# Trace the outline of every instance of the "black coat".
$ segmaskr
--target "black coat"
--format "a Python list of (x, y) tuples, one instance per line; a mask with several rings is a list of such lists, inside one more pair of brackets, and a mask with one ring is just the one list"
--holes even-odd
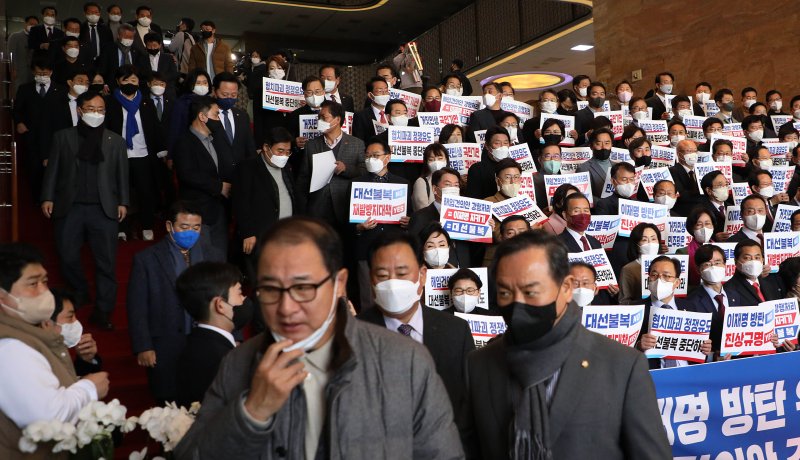
[(44, 132), (48, 111), (66, 97), (67, 87), (52, 82), (43, 99), (38, 93), (38, 88), (36, 82), (29, 82), (20, 86), (15, 97), (12, 112), (12, 116), (15, 123), (24, 123), (29, 131), (23, 135), (26, 140), (26, 147), (32, 155), (38, 156), (40, 160), (48, 159), (51, 136)]
[[(718, 208), (711, 201), (707, 195), (703, 195), (698, 198), (697, 205), (709, 212), (714, 218), (714, 234), (719, 233), (724, 231), (725, 227), (725, 214), (720, 212)], [(725, 206), (732, 205), (734, 204), (730, 198), (729, 200), (725, 202)]]
[(59, 52), (61, 52), (59, 45), (65, 36), (65, 32), (56, 26), (53, 26), (52, 38), (48, 39), (47, 34), (46, 27), (43, 23), (33, 27), (32, 27), (28, 36), (28, 48), (35, 51), (40, 49), (40, 45), (44, 43), (51, 43), (46, 53), (52, 58)]
[[(753, 306), (758, 305), (761, 301), (758, 297), (754, 288), (743, 274), (737, 270), (733, 276), (724, 284), (725, 289), (729, 296), (729, 304), (732, 306)], [(759, 287), (766, 301), (776, 300), (784, 298), (786, 294), (780, 278), (775, 274), (770, 274), (764, 278), (758, 277)]]
[[(120, 62), (120, 49), (115, 41), (104, 46), (101, 50), (101, 55), (96, 61), (96, 67), (98, 72), (103, 76), (105, 84), (110, 88), (114, 88), (117, 86), (115, 76), (118, 68), (121, 67)], [(136, 48), (132, 45), (130, 49), (131, 59), (131, 64), (136, 66), (141, 64), (141, 59), (145, 52)]]
[[(253, 237), (260, 238), (278, 219), (280, 207), (280, 201), (278, 187), (261, 156), (245, 159), (236, 166), (235, 174), (233, 178), (231, 196), (234, 214), (236, 219), (238, 236), (242, 239)], [(294, 186), (291, 173), (284, 168), (281, 172), (285, 184), (288, 190), (293, 208), (294, 208)]]
[(468, 171), (468, 177), (465, 195), (472, 198), (480, 199), (484, 199), (496, 194), (498, 190), (495, 173), (495, 169), (497, 162), (492, 158), (490, 153), (484, 148), (480, 161), (471, 166)]
[[(157, 159), (156, 154), (166, 150), (166, 144), (165, 139), (161, 134), (162, 130), (156, 115), (152, 100), (148, 97), (142, 94), (139, 112), (144, 136), (148, 152), (148, 157), (153, 160)], [(123, 108), (119, 101), (112, 95), (105, 98), (106, 102), (106, 117), (105, 122), (106, 128), (122, 136), (124, 135), (126, 128), (123, 123)]]
[(185, 346), (178, 361), (177, 370), (177, 402), (179, 406), (189, 407), (193, 402), (202, 402), (204, 394), (208, 389), (216, 376), (220, 363), (227, 353), (234, 349), (234, 345), (225, 337), (216, 331), (199, 327), (195, 327), (187, 338)]
[(256, 148), (251, 128), (249, 115), (244, 111), (235, 107), (231, 109), (234, 119), (234, 133), (233, 142), (231, 143), (224, 129), (224, 121), (222, 111), (220, 109), (220, 125), (221, 129), (212, 132), (214, 145), (217, 151), (227, 150), (229, 158), (232, 160), (234, 166), (245, 159), (254, 157), (256, 154)]
[[(166, 53), (162, 47), (159, 57), (156, 71), (165, 79), (167, 84), (165, 94), (171, 97), (175, 97), (177, 93), (177, 82), (179, 73), (172, 54)], [(150, 57), (149, 53), (145, 52), (139, 54), (138, 61), (136, 65), (139, 70), (140, 86), (144, 94), (149, 93), (147, 83), (154, 73), (150, 64)]]
[[(143, 53), (145, 53), (146, 46), (142, 38), (139, 34), (137, 26), (138, 24), (138, 20), (134, 20), (127, 23), (134, 28), (134, 42), (132, 47), (137, 49)], [(159, 35), (163, 39), (162, 30), (159, 25), (151, 22), (149, 28), (151, 33), (155, 33)]]
[[(723, 317), (719, 312), (716, 300), (710, 297), (702, 285), (690, 293), (686, 300), (687, 310), (700, 313), (712, 313), (712, 321), (710, 335), (712, 342), (712, 349), (719, 352), (723, 325)], [(730, 306), (734, 306), (729, 293), (728, 283), (723, 283), (723, 293), (726, 297)]]
[[(88, 22), (84, 21), (81, 25), (81, 30), (79, 38), (81, 45), (84, 45), (88, 56), (92, 62), (99, 56), (97, 49), (92, 50), (91, 43), (90, 30)], [(97, 40), (99, 43), (100, 52), (102, 52), (103, 47), (114, 42), (115, 38), (107, 25), (99, 22), (96, 26), (96, 30)], [(82, 46), (82, 54), (84, 49)]]
[(658, 96), (654, 94), (652, 97), (646, 99), (645, 102), (647, 106), (653, 108), (652, 120), (661, 120), (662, 115), (667, 111), (667, 109), (664, 104)]
[[(567, 249), (568, 253), (573, 253), (584, 252), (583, 247), (578, 245), (578, 243), (569, 232), (565, 229), (558, 237), (565, 245)], [(597, 249), (602, 249), (602, 244), (598, 240), (589, 234), (585, 234), (586, 237), (592, 250)]]
[(370, 139), (375, 136), (375, 131), (373, 123), (376, 119), (372, 106), (370, 104), (368, 107), (354, 114), (352, 133), (353, 136), (360, 139), (366, 143)]
[(687, 216), (691, 209), (699, 203), (700, 196), (699, 187), (696, 181), (692, 181), (684, 166), (679, 163), (669, 168), (670, 173), (677, 190), (680, 195), (677, 199), (676, 203), (672, 210), (673, 214), (683, 217)]

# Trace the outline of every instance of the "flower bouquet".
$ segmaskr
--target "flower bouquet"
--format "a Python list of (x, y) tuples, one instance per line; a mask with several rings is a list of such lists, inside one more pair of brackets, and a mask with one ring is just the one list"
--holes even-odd
[(139, 426), (147, 432), (151, 438), (162, 444), (164, 452), (168, 455), (180, 441), (194, 422), (195, 418), (201, 404), (196, 402), (188, 409), (178, 406), (173, 402), (163, 407), (157, 407), (149, 409), (142, 413), (138, 419)]

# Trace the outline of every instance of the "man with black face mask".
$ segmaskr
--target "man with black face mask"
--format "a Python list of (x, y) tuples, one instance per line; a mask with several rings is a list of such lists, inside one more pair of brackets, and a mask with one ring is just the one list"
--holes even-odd
[(213, 79), (216, 74), (223, 72), (233, 72), (233, 62), (231, 59), (231, 48), (223, 40), (216, 38), (215, 34), (216, 28), (213, 21), (206, 20), (201, 23), (201, 34), (202, 40), (198, 41), (192, 48), (189, 56), (188, 73), (198, 68), (206, 71)]
[(593, 158), (578, 166), (575, 172), (589, 172), (592, 190), (593, 200), (596, 203), (600, 198), (605, 182), (606, 177), (611, 167), (611, 163), (609, 159), (613, 142), (613, 133), (610, 129), (604, 128), (591, 131), (588, 142), (593, 154)]
[(142, 73), (142, 87), (143, 91), (147, 91), (146, 82), (149, 81), (154, 73), (159, 73), (166, 83), (166, 92), (169, 97), (175, 97), (178, 74), (178, 71), (172, 55), (163, 52), (162, 40), (160, 35), (153, 33), (148, 33), (144, 38), (145, 45), (147, 54), (142, 56), (138, 65)]
[(554, 237), (543, 232), (531, 231), (512, 238), (498, 245), (490, 279), (495, 279), (498, 306), (507, 324), (507, 329), (504, 335), (468, 356), (469, 426), (462, 434), (467, 458), (548, 458), (557, 459), (592, 458), (615, 459), (640, 458), (671, 458), (670, 446), (660, 418), (654, 387), (643, 355), (614, 341), (588, 331), (581, 325), (579, 308), (572, 302), (573, 278), (570, 274), (566, 248)]
[(595, 112), (602, 112), (604, 109), (604, 103), (606, 99), (606, 90), (603, 84), (599, 82), (592, 82), (588, 88), (587, 98), (588, 104), (586, 108), (579, 110), (575, 115), (575, 127), (578, 134), (578, 140), (575, 145), (582, 144), (588, 131), (590, 130), (590, 125), (595, 116)]
[(181, 406), (188, 407), (194, 402), (200, 402), (217, 373), (220, 363), (227, 353), (238, 345), (233, 333), (246, 325), (252, 316), (252, 305), (242, 293), (241, 284), (242, 274), (234, 265), (221, 262), (201, 262), (186, 269), (176, 280), (176, 289), (180, 305), (189, 313), (196, 323), (186, 340), (186, 344), (177, 363), (177, 387), (176, 402)]
[(222, 72), (215, 77), (213, 83), (215, 97), (220, 110), (220, 118), (222, 130), (218, 131), (212, 130), (215, 147), (219, 150), (227, 149), (234, 166), (245, 159), (255, 157), (257, 153), (254, 139), (250, 125), (250, 117), (245, 111), (235, 107), (238, 99), (239, 80), (230, 72)]

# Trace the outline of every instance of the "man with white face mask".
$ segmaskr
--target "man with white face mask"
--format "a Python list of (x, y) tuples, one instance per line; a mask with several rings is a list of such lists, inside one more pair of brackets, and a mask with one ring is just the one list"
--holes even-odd
[(570, 274), (573, 278), (573, 300), (577, 306), (582, 309), (588, 305), (595, 303), (599, 305), (607, 305), (603, 300), (594, 301), (600, 292), (596, 284), (596, 279), (597, 273), (595, 268), (591, 265), (582, 261), (570, 262)]
[(671, 107), (666, 100), (666, 96), (673, 93), (675, 76), (669, 72), (660, 72), (655, 78), (655, 94), (646, 100), (647, 106), (652, 108), (652, 120), (668, 120), (671, 115), (667, 107)]
[(359, 319), (378, 325), (405, 336), (418, 343), (424, 344), (431, 354), (449, 395), (457, 421), (461, 420), (460, 416), (465, 394), (465, 373), (466, 355), (475, 348), (469, 327), (464, 320), (422, 305), (420, 299), (423, 294), (427, 269), (422, 262), (420, 253), (412, 236), (396, 232), (382, 234), (369, 249), (368, 260), (376, 307), (359, 313)]
[(722, 329), (725, 310), (731, 306), (731, 300), (728, 285), (725, 281), (726, 268), (726, 259), (725, 252), (719, 247), (712, 244), (707, 244), (698, 248), (694, 255), (694, 264), (699, 271), (701, 280), (699, 288), (691, 292), (687, 298), (688, 310), (701, 313), (712, 313), (712, 320), (710, 337), (712, 341), (712, 348), (713, 352), (719, 352)]
[(451, 306), (446, 311), (453, 313), (459, 313), (489, 315), (489, 310), (482, 308), (476, 308), (480, 300), (480, 291), (483, 285), (478, 275), (470, 269), (466, 268), (461, 268), (450, 276), (447, 286), (450, 294), (450, 298)]
[[(506, 158), (495, 164), (495, 177), (497, 192), (490, 196), (482, 198), (485, 201), (496, 203), (517, 197), (520, 191), (522, 170), (519, 164), (513, 158)], [(492, 233), (494, 243), (498, 243), (503, 240), (500, 231), (500, 222), (497, 218), (493, 216), (492, 221), (494, 225)], [(492, 262), (494, 253), (494, 245), (490, 245), (485, 252), (483, 262), (483, 266), (490, 266)]]
[(738, 232), (730, 236), (727, 242), (740, 242), (749, 239), (757, 242), (763, 245), (763, 233), (773, 225), (769, 218), (766, 201), (761, 195), (752, 194), (743, 199), (740, 205), (740, 214), (744, 225)]
[(51, 6), (46, 6), (41, 9), (42, 21), (44, 23), (32, 27), (28, 36), (28, 48), (32, 50), (45, 50), (49, 51), (49, 56), (54, 56), (53, 52), (57, 44), (64, 38), (65, 34), (63, 30), (56, 25), (57, 21), (57, 11), (55, 7)]
[(346, 112), (354, 112), (354, 102), (352, 96), (347, 95), (340, 93), (341, 75), (341, 70), (338, 66), (330, 65), (325, 65), (319, 68), (319, 78), (323, 82), (325, 93), (325, 98), (334, 102), (340, 103)]
[[(390, 99), (384, 107), (384, 111), (388, 124), (387, 130), (376, 136), (375, 138), (388, 145), (389, 141), (389, 128), (395, 127), (420, 126), (417, 118), (409, 118), (406, 103), (399, 99)], [(411, 184), (419, 177), (419, 164), (406, 162), (394, 162), (389, 164), (389, 172), (404, 179)]]
[(501, 108), (501, 102), (504, 96), (500, 84), (493, 82), (483, 85), (483, 104), (485, 107), (472, 113), (469, 122), (469, 127), (473, 132), (482, 130), (486, 130), (495, 125), (503, 118), (505, 112)]
[[(785, 204), (789, 202), (789, 195), (785, 192), (775, 193), (773, 182), (772, 173), (767, 170), (761, 169), (753, 172), (748, 179), (749, 186), (752, 193), (760, 196), (766, 200), (768, 205), (767, 209), (768, 221), (774, 220), (774, 217), (777, 210), (777, 206), (782, 203)], [(771, 227), (770, 225), (767, 231), (770, 231)]]
[[(32, 246), (16, 243), (0, 245), (0, 316), (0, 370), (3, 376), (3, 390), (0, 395), (0, 430), (4, 434), (0, 440), (0, 457), (9, 459), (22, 458), (18, 445), (23, 429), (32, 422), (47, 420), (75, 423), (80, 410), (89, 403), (105, 397), (109, 388), (108, 374), (104, 372), (90, 374), (79, 381), (62, 335), (53, 327), (42, 328), (41, 323), (49, 321), (55, 309), (55, 300), (47, 285), (47, 275), (41, 255)], [(48, 453), (51, 446), (41, 445), (35, 458), (61, 458)]]
[(725, 284), (731, 306), (748, 306), (757, 305), (761, 302), (785, 298), (786, 294), (777, 275), (769, 273), (769, 266), (765, 266), (765, 259), (762, 247), (756, 240), (746, 240), (738, 243), (733, 251), (736, 265), (736, 272)]
[(498, 187), (495, 176), (495, 169), (497, 164), (504, 159), (509, 158), (510, 136), (505, 128), (495, 125), (487, 130), (486, 134), (485, 143), (481, 156), (481, 160), (470, 167), (468, 171), (467, 189), (465, 195), (473, 198), (482, 199), (488, 196), (494, 195), (497, 191)]
[(134, 27), (129, 24), (121, 24), (117, 31), (117, 41), (105, 44), (98, 62), (99, 62), (98, 69), (102, 74), (107, 86), (111, 89), (115, 88), (117, 84), (115, 77), (117, 69), (125, 65), (137, 65), (141, 62), (147, 60), (147, 55), (143, 44), (141, 50), (133, 46), (136, 33)]
[(94, 63), (99, 56), (105, 45), (113, 42), (114, 36), (109, 26), (101, 22), (101, 10), (99, 4), (92, 2), (84, 3), (83, 9), (86, 20), (81, 23), (80, 38), (81, 42), (86, 48), (86, 55), (90, 62)]
[(742, 121), (742, 130), (747, 140), (747, 153), (750, 158), (754, 157), (759, 149), (763, 144), (762, 140), (765, 136), (765, 129), (761, 117), (753, 115), (747, 115)]
[(55, 301), (55, 308), (49, 322), (42, 323), (44, 328), (53, 328), (60, 333), (64, 340), (64, 345), (68, 348), (73, 348), (76, 356), (74, 361), (75, 372), (79, 377), (102, 371), (102, 361), (98, 353), (97, 344), (91, 333), (86, 333), (76, 314), (74, 297), (67, 290), (51, 288)]
[[(676, 259), (664, 255), (655, 258), (650, 264), (648, 277), (649, 283), (650, 296), (645, 302), (645, 320), (643, 324), (639, 341), (635, 346), (643, 352), (655, 347), (657, 340), (655, 336), (649, 333), (651, 324), (650, 325), (651, 312), (656, 309), (689, 310), (689, 305), (682, 299), (675, 297), (675, 291), (680, 285), (681, 263)], [(688, 366), (688, 361), (681, 360), (650, 358), (648, 361), (651, 369), (657, 369)], [(701, 351), (706, 354), (711, 354), (712, 342), (709, 338), (702, 344)]]
[(291, 112), (288, 116), (287, 121), (287, 127), (292, 134), (296, 144), (299, 149), (304, 149), (308, 139), (304, 136), (300, 136), (301, 122), (300, 115), (318, 115), (321, 105), (326, 99), (323, 81), (319, 78), (315, 76), (309, 76), (304, 79), (302, 83), (305, 104)]
[(634, 190), (637, 184), (636, 178), (635, 169), (632, 165), (626, 162), (622, 162), (614, 165), (610, 168), (611, 183), (614, 188), (614, 193), (608, 197), (602, 198), (596, 202), (593, 210), (593, 214), (598, 215), (613, 215), (618, 213), (620, 199), (631, 200), (637, 200)]
[(139, 51), (143, 53), (145, 52), (145, 48), (144, 37), (149, 33), (155, 33), (162, 37), (163, 35), (161, 27), (157, 24), (153, 23), (152, 9), (147, 6), (143, 5), (136, 8), (136, 19), (127, 23), (135, 28), (136, 34), (135, 40), (133, 46)]
[(698, 152), (697, 144), (690, 140), (682, 140), (676, 145), (677, 164), (671, 167), (669, 171), (675, 184), (677, 191), (680, 195), (677, 200), (675, 207), (673, 208), (678, 216), (686, 216), (693, 207), (697, 205), (700, 196), (698, 180), (694, 169), (697, 162)]
[(353, 136), (358, 138), (365, 142), (372, 137), (378, 134), (377, 124), (385, 128), (389, 121), (385, 112), (385, 107), (391, 98), (389, 94), (389, 86), (384, 78), (375, 76), (366, 84), (367, 95), (367, 99), (371, 104), (367, 107), (354, 115), (352, 130)]

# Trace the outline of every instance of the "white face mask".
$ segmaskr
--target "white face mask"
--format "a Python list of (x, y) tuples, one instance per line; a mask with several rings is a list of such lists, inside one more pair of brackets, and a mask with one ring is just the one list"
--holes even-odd
[(744, 226), (751, 230), (756, 232), (761, 231), (766, 221), (766, 215), (760, 214), (755, 214), (753, 215), (744, 216)]
[(715, 161), (725, 163), (732, 163), (733, 158), (731, 157), (733, 156), (727, 156), (723, 155), (716, 158)]
[(81, 118), (84, 123), (92, 128), (96, 128), (100, 126), (104, 121), (104, 116), (106, 115), (92, 112), (88, 112), (82, 114)]
[(617, 194), (624, 198), (630, 197), (633, 193), (636, 184), (627, 183), (625, 184), (619, 184), (615, 187)]
[(66, 33), (65, 31), (65, 36), (69, 37), (78, 38), (80, 37), (80, 33), (79, 32), (75, 32), (67, 31)]
[(700, 244), (705, 244), (710, 241), (714, 234), (714, 229), (706, 227), (702, 227), (702, 228), (694, 230), (693, 235), (696, 241)]
[(501, 184), (500, 189), (501, 193), (505, 196), (511, 198), (518, 196), (520, 187), (520, 183), (511, 183), (509, 184)]
[(43, 19), (44, 24), (48, 26), (52, 26), (54, 25), (56, 21), (55, 17), (49, 16), (44, 16)]
[(373, 102), (377, 105), (381, 107), (385, 107), (386, 103), (390, 100), (390, 96), (388, 95), (373, 95)]
[(285, 71), (281, 68), (276, 68), (274, 69), (269, 69), (268, 74), (269, 78), (281, 80), (284, 79), (285, 75)]
[(505, 129), (508, 131), (510, 139), (513, 142), (517, 142), (518, 140), (517, 134), (518, 130), (518, 128), (514, 127), (509, 127)]
[[(690, 168), (693, 168), (697, 162), (698, 157), (698, 153), (692, 153), (684, 155), (684, 161), (686, 165)], [(679, 136), (677, 137), (681, 137), (683, 136)]]
[(123, 47), (129, 48), (133, 43), (133, 39), (122, 39), (121, 38), (120, 43)]
[(744, 106), (749, 109), (751, 106), (757, 102), (756, 99), (746, 99), (744, 102)]
[(678, 111), (678, 115), (681, 119), (685, 119), (686, 117), (691, 116), (693, 115), (693, 111), (690, 109), (683, 109)]
[(406, 312), (412, 308), (420, 299), (419, 290), (419, 281), (413, 282), (408, 280), (394, 279), (390, 279), (377, 283), (374, 287), (376, 303), (386, 312), (393, 314), (401, 314)]
[(403, 127), (408, 126), (408, 123), (409, 119), (407, 115), (401, 115), (397, 116), (392, 116), (390, 117), (391, 121), (392, 126), (398, 126)]
[(668, 195), (662, 195), (664, 196), (660, 196), (654, 197), (654, 202), (658, 204), (664, 205), (668, 206), (666, 207), (671, 210), (674, 206), (676, 202), (676, 198), (674, 198)]
[(77, 95), (80, 95), (84, 93), (88, 90), (88, 86), (86, 85), (75, 84), (72, 88), (74, 93)]
[(138, 19), (138, 23), (143, 27), (149, 27), (152, 21), (151, 18), (146, 17), (142, 17)]
[(109, 15), (109, 20), (112, 22), (120, 22), (121, 20), (121, 15), (115, 15), (111, 14), (113, 15)]
[(776, 100), (771, 103), (770, 104), (770, 108), (774, 111), (780, 111), (782, 108), (782, 100)]
[(440, 169), (441, 169), (447, 165), (447, 162), (444, 160), (433, 160), (435, 161), (428, 162), (428, 167), (431, 173), (432, 173)]
[(333, 92), (336, 85), (336, 82), (331, 80), (323, 80), (324, 86), (324, 91), (327, 93), (331, 93)]
[(260, 58), (251, 58), (251, 64), (254, 66), (258, 65), (262, 62)]
[(288, 162), (290, 156), (286, 155), (275, 155), (273, 154), (269, 160), (272, 165), (278, 168), (284, 168)]
[(681, 135), (674, 135), (670, 137), (670, 143), (672, 147), (676, 147), (679, 142), (685, 140), (687, 136)]
[(751, 140), (755, 142), (759, 142), (763, 139), (764, 131), (762, 128), (761, 130), (757, 130), (749, 132), (748, 134)]
[(48, 86), (51, 82), (51, 77), (49, 76), (35, 76), (35, 82), (40, 85), (43, 84)]
[(492, 156), (493, 156), (495, 160), (499, 161), (501, 160), (509, 157), (509, 147), (505, 146), (500, 146), (502, 147), (494, 148), (492, 151)]
[(551, 114), (556, 112), (557, 108), (557, 103), (553, 101), (544, 101), (540, 103), (541, 110), (542, 112), (549, 113)]
[(445, 92), (447, 95), (460, 97), (463, 93), (463, 88), (447, 88)]
[[(303, 349), (307, 352), (313, 349), (325, 334), (330, 326), (335, 316), (338, 284), (338, 278), (335, 278), (334, 284), (333, 295), (329, 312), (324, 322), (306, 338), (296, 342), (281, 351), (285, 353), (299, 349)], [(284, 340), (286, 339), (272, 330), (271, 333), (276, 342)]]
[(660, 279), (649, 282), (649, 288), (652, 297), (663, 302), (666, 299), (670, 297), (674, 294), (674, 284), (671, 282), (666, 282)]
[(573, 290), (573, 300), (578, 306), (583, 307), (590, 305), (595, 295), (594, 291), (590, 289), (586, 288), (577, 288)]
[(449, 137), (447, 142), (448, 144), (461, 143), (462, 141), (462, 139), (460, 135), (456, 135)]
[(193, 88), (193, 93), (200, 96), (204, 96), (204, 95), (208, 94), (209, 88), (207, 85), (195, 85)]
[(479, 296), (465, 294), (461, 295), (452, 297), (453, 306), (454, 306), (456, 310), (462, 313), (470, 313), (474, 310), (477, 305), (479, 300)]
[(100, 16), (98, 15), (86, 15), (87, 22), (91, 24), (96, 24), (99, 22), (100, 18)]
[(660, 248), (660, 244), (656, 242), (649, 243), (645, 243), (639, 246), (641, 255), (657, 255)]
[(448, 195), (459, 196), (460, 194), (460, 187), (444, 187), (440, 189), (441, 191), (441, 195)]
[(772, 185), (764, 187), (761, 187), (758, 194), (766, 199), (769, 199), (773, 197), (775, 193), (774, 188)]
[(629, 102), (632, 97), (632, 92), (630, 91), (623, 91), (619, 93), (618, 94), (618, 98), (620, 102), (625, 103)]
[(483, 95), (483, 101), (486, 107), (488, 108), (493, 106), (497, 100), (496, 96), (488, 93)]
[(766, 160), (758, 160), (757, 162), (758, 166), (762, 169), (767, 170), (773, 167), (773, 161), (770, 159)]
[(749, 260), (751, 261), (744, 262), (741, 267), (741, 271), (746, 275), (752, 278), (756, 278), (761, 275), (764, 268), (764, 266), (762, 262), (758, 260)]
[(13, 313), (17, 317), (29, 324), (38, 325), (51, 317), (55, 309), (55, 298), (50, 290), (47, 290), (34, 297), (16, 297), (9, 293), (7, 294), (18, 304), (16, 309), (1, 303), (0, 305), (8, 311)]
[(793, 117), (796, 119), (800, 119), (800, 109), (793, 111)]
[(161, 96), (163, 95), (165, 91), (165, 86), (155, 85), (150, 87), (150, 90), (153, 95), (157, 96)]
[(580, 87), (582, 88), (578, 88), (578, 92), (581, 97), (586, 97), (588, 93), (588, 87)]
[(77, 48), (68, 48), (65, 52), (65, 54), (71, 58), (77, 58), (79, 54), (80, 50)]
[(641, 111), (633, 112), (632, 115), (633, 118), (638, 121), (643, 121), (649, 119), (649, 113), (646, 109), (645, 111)]
[(710, 101), (710, 93), (701, 92), (700, 93), (696, 93), (695, 98), (699, 104), (704, 104)]
[(667, 95), (667, 94), (671, 94), (673, 87), (673, 85), (671, 84), (663, 84), (659, 86), (660, 91), (664, 94)]
[(319, 108), (322, 103), (324, 102), (325, 98), (323, 95), (313, 95), (311, 96), (307, 96), (306, 95), (305, 100), (308, 105), (313, 108)]
[(369, 158), (365, 160), (366, 168), (369, 173), (378, 173), (384, 168), (384, 164), (382, 160), (377, 158)]
[(724, 266), (712, 266), (705, 269), (700, 273), (701, 279), (707, 283), (711, 284), (715, 284), (719, 283), (723, 281), (725, 277), (726, 270)]
[(72, 348), (76, 346), (79, 342), (83, 333), (83, 328), (81, 323), (77, 319), (73, 322), (58, 325), (61, 327), (61, 334), (64, 340), (64, 343), (67, 348)]
[(318, 131), (322, 133), (326, 133), (327, 131), (331, 129), (331, 124), (328, 122), (324, 120), (320, 119), (318, 119), (317, 126)]
[(723, 202), (727, 200), (729, 196), (729, 187), (725, 186), (721, 187), (713, 188), (712, 191), (713, 198), (718, 202)]
[(450, 254), (450, 248), (443, 248), (432, 248), (424, 251), (424, 260), (430, 267), (435, 268), (440, 268), (445, 266), (449, 260)]

